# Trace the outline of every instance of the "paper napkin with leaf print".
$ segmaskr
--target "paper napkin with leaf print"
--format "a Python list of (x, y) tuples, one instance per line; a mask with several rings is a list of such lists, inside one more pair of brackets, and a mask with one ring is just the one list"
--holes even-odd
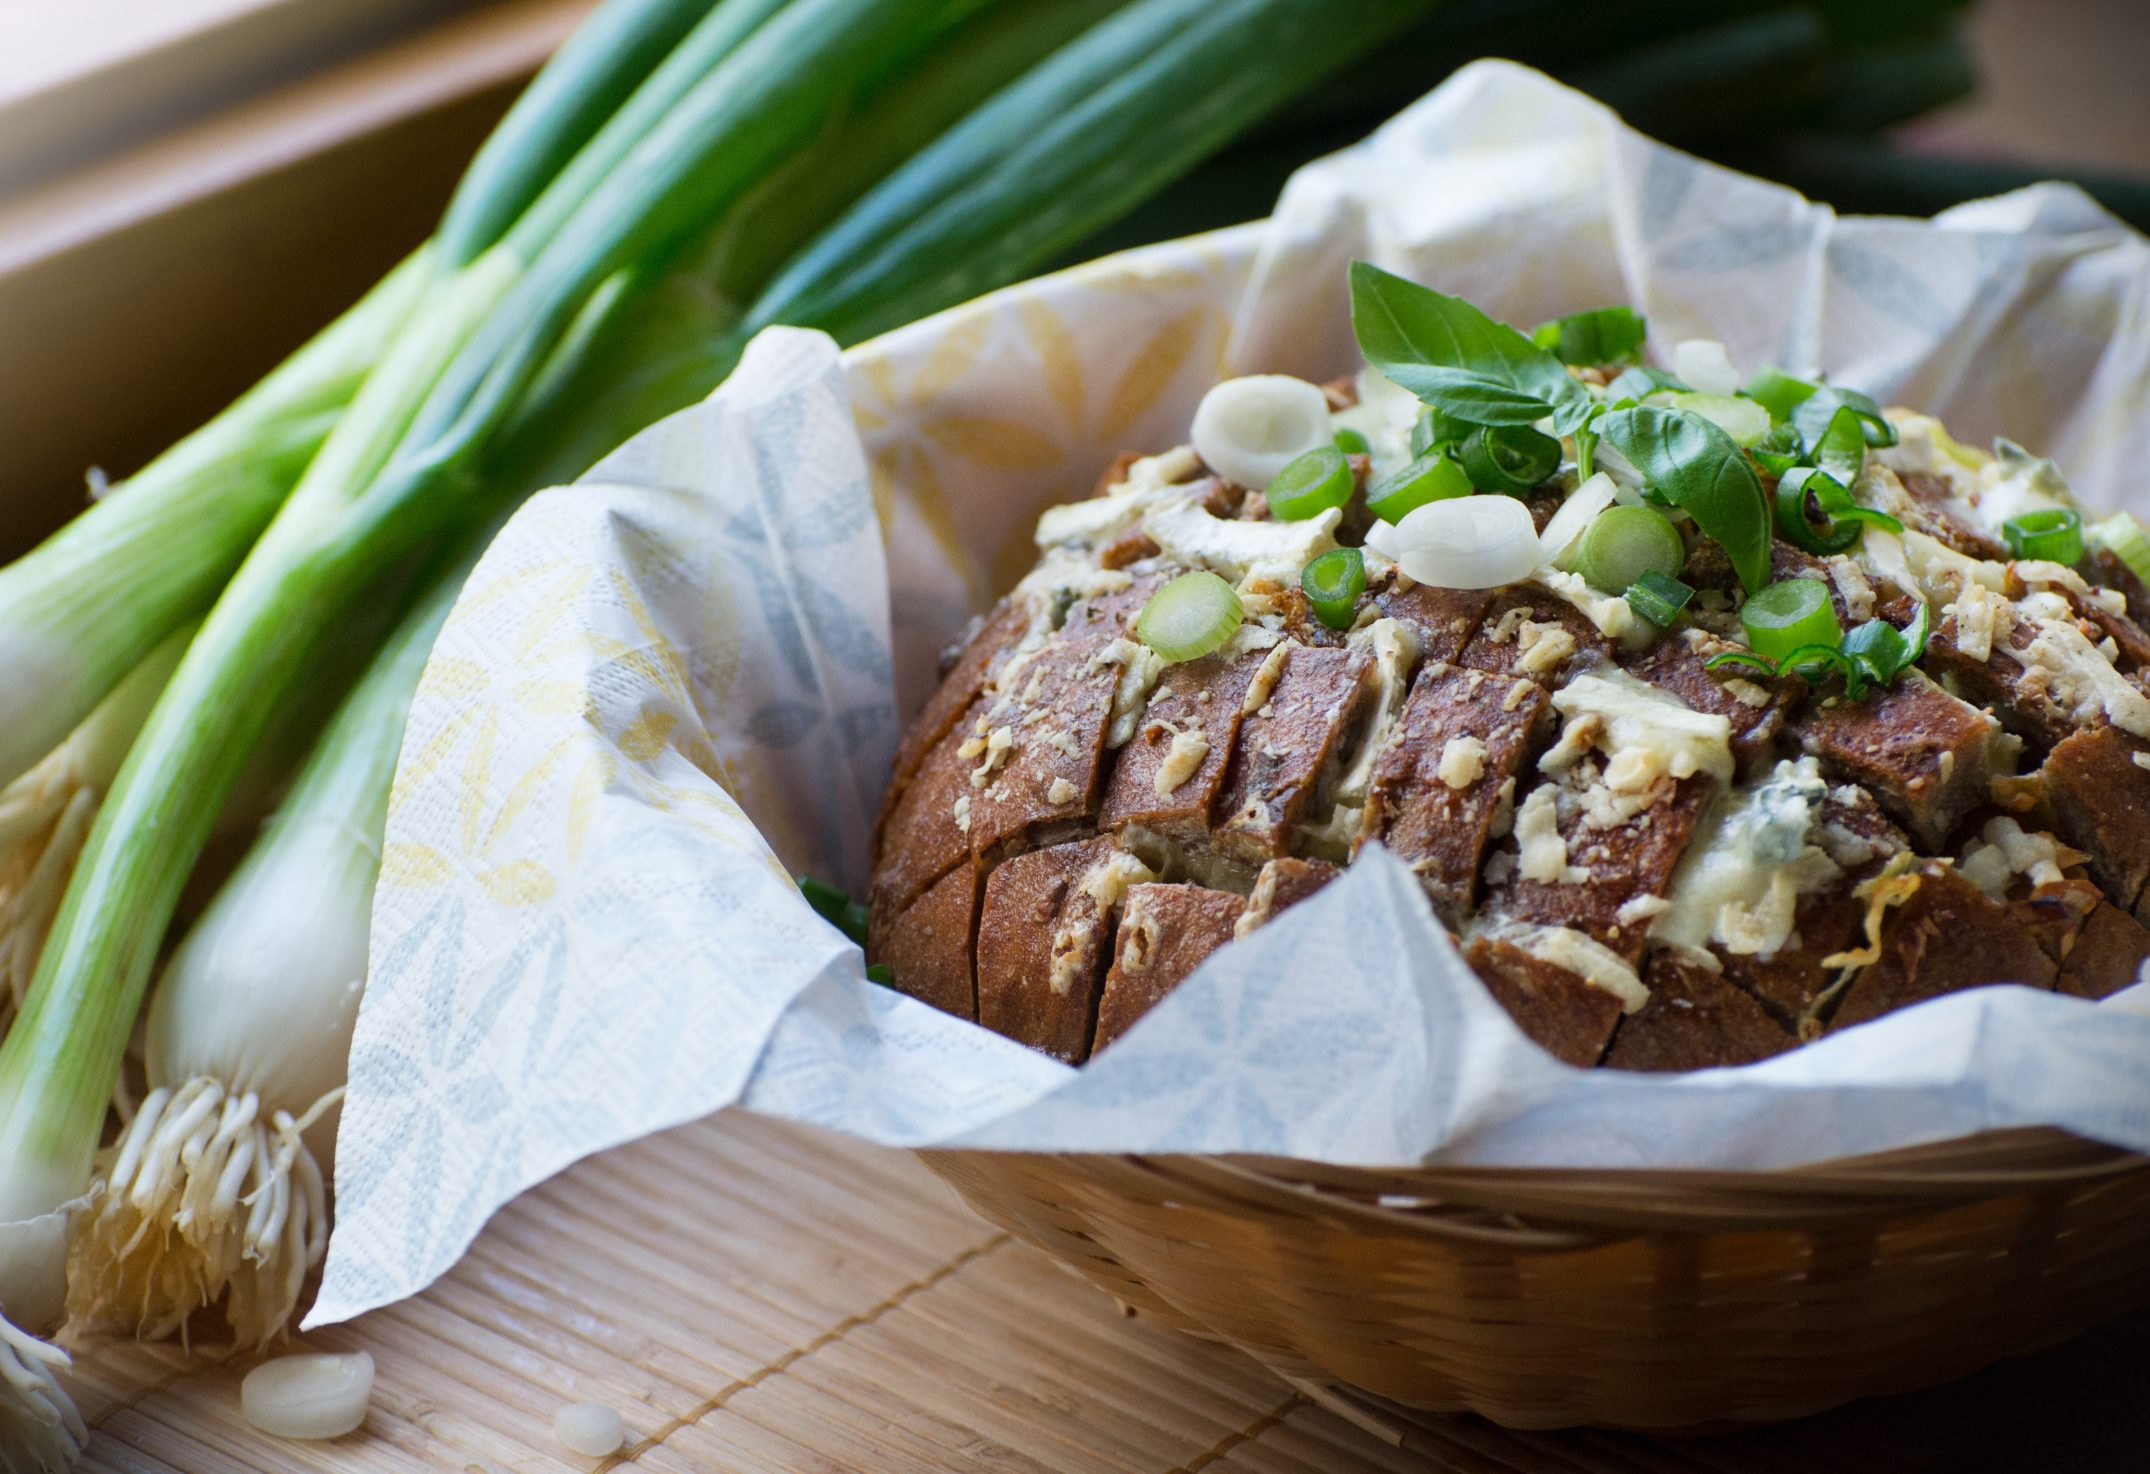
[(1338, 1161), (1771, 1167), (2027, 1123), (2150, 1150), (2150, 986), (2098, 1004), (2007, 987), (1947, 997), (1749, 1068), (1675, 1077), (1569, 1070), (1528, 1044), (1460, 962), (1403, 866), (1372, 849), (1335, 885), (1210, 962), (1097, 1062), (1077, 1072), (865, 981), (859, 952), (807, 908), (788, 877), (810, 871), (862, 889), (872, 819), (900, 723), (929, 688), (938, 650), (1030, 564), (1037, 511), (1082, 494), (1116, 451), (1180, 444), (1200, 393), (1220, 376), (1259, 369), (1322, 379), (1354, 366), (1343, 267), (1361, 255), (1526, 323), (1611, 301), (1636, 305), (1660, 341), (1715, 336), (1743, 363), (1784, 362), (1936, 410), (1967, 438), (2006, 430), (2057, 457), (2090, 502), (2144, 505), (2140, 470), (2150, 455), (2150, 246), (2072, 190), (2046, 186), (1918, 222), (1851, 219), (1648, 142), (1587, 100), (1521, 68), (1469, 67), (1361, 146), (1301, 172), (1268, 222), (1124, 255), (995, 295), (841, 356), (818, 335), (772, 330), (713, 399), (638, 436), (577, 485), (538, 496), (509, 526), (475, 572), (434, 654), (403, 748), (337, 1159), (338, 1219), (314, 1325), (410, 1295), (450, 1266), (497, 1206), (580, 1156), (733, 1104), (895, 1143), (1016, 1148), (1277, 1153)]

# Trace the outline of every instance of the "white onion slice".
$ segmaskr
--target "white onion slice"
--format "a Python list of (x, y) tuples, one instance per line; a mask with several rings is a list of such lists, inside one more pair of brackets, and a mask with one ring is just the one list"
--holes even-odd
[(1307, 451), (1331, 443), (1332, 434), (1327, 397), (1320, 388), (1304, 380), (1282, 375), (1257, 375), (1226, 380), (1212, 387), (1201, 401), (1192, 423), (1191, 442), (1196, 452), (1209, 467), (1236, 484), (1264, 491), (1287, 463)]
[(295, 1355), (267, 1362), (246, 1374), (241, 1387), (242, 1412), (249, 1423), (266, 1434), (289, 1439), (315, 1440), (336, 1438), (357, 1429), (365, 1419), (376, 1369), (371, 1355), (361, 1352), (345, 1355)]
[(1744, 380), (1731, 362), (1724, 345), (1717, 340), (1695, 339), (1678, 342), (1672, 352), (1672, 372), (1692, 389), (1706, 394), (1733, 395), (1742, 387)]
[(1499, 587), (1528, 577), (1542, 561), (1540, 544), (1531, 514), (1521, 499), (1491, 493), (1432, 502), (1413, 510), (1398, 524), (1393, 540), (1399, 548), (1396, 560), (1404, 572), (1418, 582), (1440, 587), (1466, 589)]
[(585, 1402), (564, 1406), (555, 1415), (554, 1430), (561, 1443), (575, 1453), (592, 1458), (602, 1458), (615, 1453), (626, 1440), (621, 1417), (614, 1409), (601, 1404)]
[(1588, 527), (1595, 517), (1616, 499), (1618, 488), (1610, 476), (1601, 470), (1579, 486), (1554, 513), (1539, 538), (1542, 562), (1556, 564)]

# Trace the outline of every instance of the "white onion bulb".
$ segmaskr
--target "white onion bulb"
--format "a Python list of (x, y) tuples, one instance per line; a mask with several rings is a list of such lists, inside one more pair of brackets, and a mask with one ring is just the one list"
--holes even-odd
[(1282, 375), (1257, 375), (1226, 380), (1211, 388), (1201, 401), (1192, 423), (1191, 442), (1196, 452), (1209, 467), (1233, 483), (1264, 491), (1286, 464), (1303, 453), (1331, 442), (1332, 434), (1327, 397), (1320, 388), (1304, 380)]
[(1672, 372), (1693, 389), (1705, 394), (1734, 395), (1742, 387), (1744, 380), (1730, 360), (1725, 346), (1717, 340), (1695, 339), (1678, 342), (1672, 352)]
[(246, 1374), (241, 1387), (242, 1412), (248, 1422), (261, 1431), (282, 1438), (312, 1440), (336, 1438), (354, 1430), (365, 1420), (376, 1369), (371, 1355), (361, 1352), (347, 1355), (296, 1355), (267, 1362)]
[(1388, 540), (1397, 548), (1396, 562), (1412, 579), (1432, 586), (1465, 589), (1499, 587), (1526, 578), (1540, 565), (1542, 554), (1537, 531), (1528, 508), (1518, 498), (1491, 494), (1446, 499), (1421, 506), (1404, 517)]

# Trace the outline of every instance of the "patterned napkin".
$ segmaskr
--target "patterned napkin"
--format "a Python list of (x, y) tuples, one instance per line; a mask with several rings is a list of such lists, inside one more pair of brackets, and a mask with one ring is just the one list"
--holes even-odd
[(1109, 1053), (1080, 1073), (865, 982), (859, 952), (806, 908), (787, 876), (806, 870), (862, 888), (870, 826), (899, 722), (925, 695), (938, 649), (1030, 564), (1036, 512), (1082, 493), (1114, 451), (1179, 444), (1201, 391), (1219, 376), (1261, 368), (1323, 378), (1353, 367), (1342, 267), (1364, 255), (1521, 322), (1622, 300), (1647, 313), (1657, 342), (1716, 336), (1746, 366), (1778, 361), (1937, 411), (1967, 441), (2004, 431), (2057, 457), (2092, 503), (2143, 502), (2150, 453), (2150, 246), (2074, 190), (2048, 185), (1919, 221), (1849, 218), (1649, 142), (1591, 101), (1508, 63), (1469, 67), (1362, 145), (1301, 172), (1268, 222), (1112, 258), (989, 297), (841, 356), (818, 335), (772, 330), (714, 398), (638, 436), (575, 486), (541, 494), (509, 525), (476, 571), (434, 653), (403, 747), (339, 1146), (336, 1227), (314, 1326), (411, 1295), (447, 1269), (500, 1204), (581, 1156), (733, 1104), (895, 1143), (1066, 1150), (1256, 1151), (1337, 1161), (1771, 1167), (2019, 1124), (2047, 1124), (2150, 1151), (2150, 985), (2098, 1004), (2008, 987), (1941, 999), (1759, 1065), (1674, 1078), (1572, 1071), (1530, 1046), (1462, 966), (1403, 866), (1373, 850), (1336, 885), (1210, 962)]

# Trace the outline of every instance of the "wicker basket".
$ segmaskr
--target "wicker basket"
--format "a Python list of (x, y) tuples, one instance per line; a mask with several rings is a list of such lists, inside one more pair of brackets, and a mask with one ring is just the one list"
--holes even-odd
[(1387, 1433), (1377, 1399), (1429, 1411), (1472, 1411), (1514, 1428), (1594, 1426), (1697, 1431), (1799, 1417), (1866, 1395), (1917, 1390), (2010, 1355), (2041, 1349), (2150, 1299), (2150, 1160), (2042, 1129), (1999, 1133), (1796, 1170), (1758, 1173), (1487, 1169), (1357, 1170), (1283, 1160), (927, 1152), (923, 1159), (984, 1216), (1058, 1256), (1142, 1315), (1240, 1347), (1317, 1400)]

